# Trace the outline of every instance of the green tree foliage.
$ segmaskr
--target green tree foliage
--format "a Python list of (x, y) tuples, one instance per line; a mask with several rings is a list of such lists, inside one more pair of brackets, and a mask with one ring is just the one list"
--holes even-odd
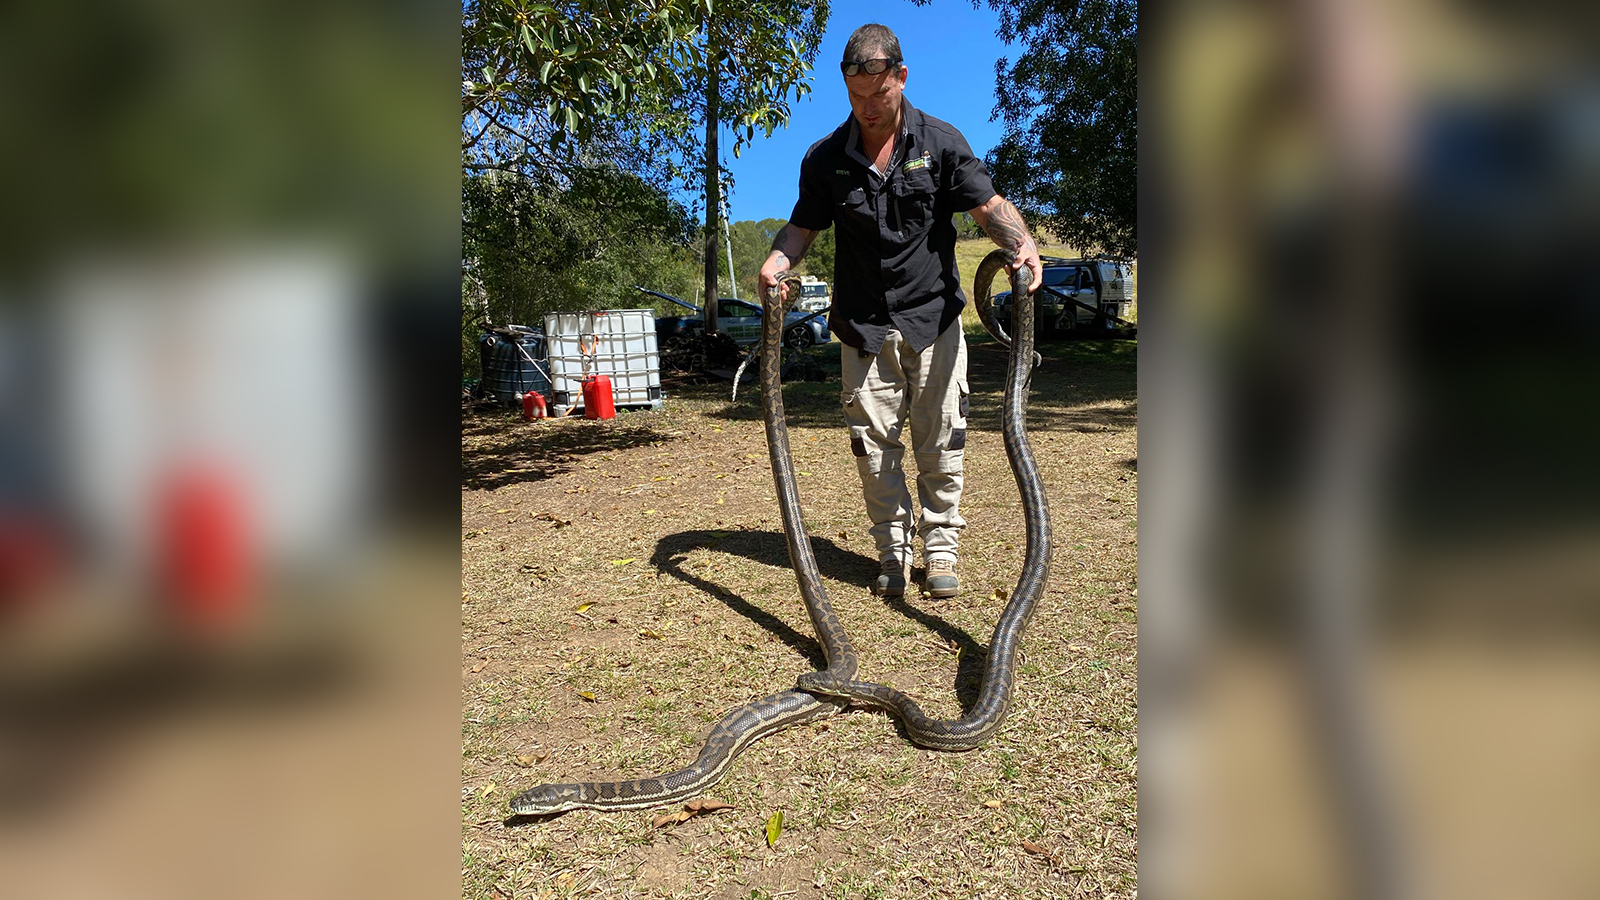
[(699, 262), (691, 243), (696, 230), (685, 209), (639, 177), (607, 166), (576, 170), (569, 187), (554, 191), (516, 173), (496, 172), (469, 175), (463, 182), (464, 303), (465, 336), (470, 342), (481, 322), (538, 325), (547, 312), (599, 308), (636, 308), (656, 305), (633, 288), (636, 284), (691, 297)]
[(800, 265), (801, 273), (818, 277), (831, 283), (834, 279), (834, 270), (836, 250), (836, 229), (830, 227), (817, 234)]
[(976, 219), (967, 212), (956, 212), (952, 218), (953, 224), (956, 230), (958, 239), (982, 238), (986, 236), (981, 226), (977, 223)]
[(1014, 63), (1003, 57), (995, 63), (997, 114), (1005, 121), (1006, 135), (985, 160), (1001, 193), (1018, 205), (1033, 226), (1042, 225), (1065, 243), (1084, 251), (1130, 256), (1136, 255), (1137, 61), (1136, 0), (988, 0), (989, 7), (1000, 14), (999, 36), (1024, 50)]
[(719, 78), (719, 120), (733, 132), (735, 156), (760, 131), (767, 135), (788, 121), (791, 103), (810, 91), (806, 79), (827, 23), (827, 0), (556, 0), (464, 0), (462, 36), (462, 137), (465, 168), (519, 168), (532, 177), (556, 175), (605, 159), (661, 185), (695, 176), (704, 147), (705, 89), (715, 39)]
[[(522, 173), (515, 210), (549, 210), (573, 208), (588, 172), (603, 164), (632, 173), (644, 185), (663, 188), (703, 177), (705, 190), (696, 206), (706, 214), (705, 244), (698, 257), (715, 283), (718, 181), (725, 175), (711, 122), (731, 130), (735, 157), (760, 131), (767, 135), (788, 120), (791, 102), (810, 92), (807, 76), (826, 28), (827, 0), (488, 0), (464, 0), (462, 39), (462, 148), (464, 169), (469, 173), (499, 170)], [(542, 270), (567, 258), (545, 254), (473, 256), (482, 245), (464, 244), (464, 308), (508, 302), (489, 282), (501, 283), (517, 300), (541, 309), (594, 306), (605, 294), (592, 278), (580, 285), (571, 266)], [(463, 206), (471, 205), (464, 182)]]

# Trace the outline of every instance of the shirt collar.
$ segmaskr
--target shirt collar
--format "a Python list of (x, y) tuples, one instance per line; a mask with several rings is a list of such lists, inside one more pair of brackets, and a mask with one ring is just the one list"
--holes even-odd
[[(873, 163), (865, 157), (861, 149), (861, 139), (859, 125), (853, 113), (847, 119), (848, 129), (845, 146), (847, 154), (868, 169), (873, 170)], [(891, 170), (893, 166), (893, 158), (901, 150), (899, 139), (907, 139), (907, 143), (914, 139), (914, 133), (912, 129), (912, 118), (916, 116), (919, 127), (921, 123), (921, 115), (902, 93), (901, 124), (896, 150), (891, 156)], [(881, 174), (887, 176), (887, 172)]]

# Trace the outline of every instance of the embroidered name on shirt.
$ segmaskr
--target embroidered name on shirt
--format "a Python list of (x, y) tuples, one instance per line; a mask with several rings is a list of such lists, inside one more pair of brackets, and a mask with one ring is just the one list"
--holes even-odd
[(838, 175), (845, 175), (847, 176), (852, 174), (850, 170), (840, 169), (836, 169), (835, 172)]
[(927, 166), (929, 162), (929, 157), (925, 154), (924, 156), (915, 158), (908, 161), (902, 166), (902, 171), (909, 172), (919, 168), (923, 168)]

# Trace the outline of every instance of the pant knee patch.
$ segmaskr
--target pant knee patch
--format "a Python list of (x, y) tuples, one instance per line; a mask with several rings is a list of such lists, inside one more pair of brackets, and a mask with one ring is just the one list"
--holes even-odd
[[(947, 450), (952, 451), (964, 450), (966, 439), (966, 428), (953, 428)], [(963, 406), (965, 399), (963, 397)]]
[(925, 473), (959, 474), (963, 472), (964, 451), (958, 450), (929, 453), (922, 453), (916, 454), (919, 471)]

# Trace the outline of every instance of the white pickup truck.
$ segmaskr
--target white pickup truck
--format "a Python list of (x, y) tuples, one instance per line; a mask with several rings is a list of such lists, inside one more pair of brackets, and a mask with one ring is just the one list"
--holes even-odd
[(801, 296), (797, 308), (801, 311), (808, 313), (827, 309), (831, 304), (831, 294), (827, 282), (814, 276), (804, 275), (801, 279)]
[[(1041, 333), (1093, 327), (1098, 328), (1126, 327), (1135, 302), (1135, 290), (1131, 261), (1107, 258), (1073, 259), (1042, 257), (1043, 279), (1037, 298), (1037, 326)], [(994, 294), (992, 301), (993, 310), (1001, 325), (1009, 330), (1011, 321), (1010, 290)]]

